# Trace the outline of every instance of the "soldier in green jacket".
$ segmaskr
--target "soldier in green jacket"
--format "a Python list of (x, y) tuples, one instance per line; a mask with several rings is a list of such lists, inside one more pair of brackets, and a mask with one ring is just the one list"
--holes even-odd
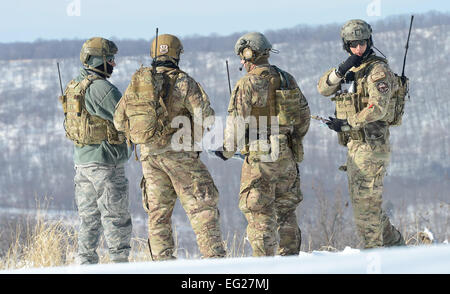
[(78, 253), (77, 262), (81, 264), (91, 264), (98, 263), (99, 258), (96, 252), (102, 230), (109, 249), (110, 259), (114, 262), (128, 262), (132, 225), (129, 209), (128, 181), (125, 175), (124, 166), (131, 154), (124, 139), (124, 135), (116, 130), (113, 124), (113, 116), (116, 105), (122, 96), (119, 90), (107, 80), (111, 75), (115, 65), (114, 56), (118, 51), (116, 45), (111, 41), (96, 37), (88, 40), (84, 43), (80, 55), (80, 59), (83, 65), (78, 76), (67, 85), (62, 101), (65, 114), (64, 126), (66, 131), (66, 136), (74, 142), (75, 186), (75, 193), (76, 203), (81, 221), (78, 236)]

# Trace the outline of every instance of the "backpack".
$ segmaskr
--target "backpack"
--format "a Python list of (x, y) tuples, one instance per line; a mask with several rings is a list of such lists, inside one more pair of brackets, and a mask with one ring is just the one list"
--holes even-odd
[(389, 107), (393, 114), (392, 118), (388, 122), (390, 126), (400, 126), (402, 123), (402, 119), (404, 112), (405, 105), (406, 99), (407, 94), (409, 98), (409, 80), (406, 76), (402, 77), (395, 74), (395, 78), (398, 84), (398, 88), (393, 94), (391, 98), (389, 103)]
[(133, 76), (129, 85), (119, 103), (125, 107), (125, 113), (128, 120), (127, 130), (125, 132), (126, 136), (135, 144), (153, 144), (159, 142), (162, 138), (166, 138), (177, 130), (170, 127), (171, 118), (170, 111), (170, 97), (180, 70), (175, 70), (175, 74), (159, 73), (152, 72), (152, 68), (142, 66)]
[[(402, 118), (404, 113), (405, 101), (406, 101), (405, 97), (409, 92), (409, 79), (406, 77), (402, 77), (394, 73), (394, 82), (395, 90), (392, 95), (389, 101), (387, 115), (382, 119), (385, 121), (391, 126), (400, 126), (402, 122)], [(383, 58), (375, 56), (374, 61), (379, 60), (387, 64), (387, 60)], [(367, 68), (371, 67), (369, 65)]]
[[(275, 66), (271, 65), (271, 67), (275, 69), (279, 77), (280, 81), (279, 87), (274, 90), (275, 85), (270, 86), (274, 91), (274, 95), (270, 92), (266, 107), (252, 109), (252, 115), (259, 117), (259, 115), (274, 116), (278, 116), (278, 123), (280, 127), (294, 127), (303, 123), (307, 120), (309, 125), (310, 113), (309, 106), (299, 88), (293, 86), (290, 82), (288, 73)], [(301, 162), (303, 159), (303, 145), (301, 139), (295, 138), (290, 133), (288, 136), (288, 144), (292, 151), (296, 162)], [(259, 76), (266, 75), (268, 70), (265, 68), (257, 68), (251, 72)], [(269, 82), (274, 83), (274, 78), (271, 78)]]

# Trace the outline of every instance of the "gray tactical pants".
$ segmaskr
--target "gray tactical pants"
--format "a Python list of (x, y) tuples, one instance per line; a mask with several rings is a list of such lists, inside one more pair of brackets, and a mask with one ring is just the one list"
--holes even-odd
[(76, 165), (75, 186), (75, 198), (80, 220), (81, 221), (78, 236), (78, 263), (83, 264), (91, 264), (98, 263), (99, 258), (96, 250), (99, 244), (99, 239), (103, 230), (109, 251), (110, 259), (114, 262), (127, 262), (130, 250), (130, 243), (132, 228), (132, 224), (129, 209), (128, 181), (125, 175), (124, 165), (120, 166), (97, 164), (89, 164), (87, 165)]

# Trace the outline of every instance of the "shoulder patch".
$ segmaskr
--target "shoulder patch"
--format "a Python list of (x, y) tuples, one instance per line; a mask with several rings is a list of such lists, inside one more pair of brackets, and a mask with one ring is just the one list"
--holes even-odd
[(373, 73), (370, 77), (373, 82), (375, 82), (382, 79), (386, 77), (386, 75), (384, 71), (378, 71), (374, 73)]
[(389, 86), (386, 82), (382, 81), (376, 84), (376, 87), (379, 92), (383, 94), (387, 93), (389, 90)]

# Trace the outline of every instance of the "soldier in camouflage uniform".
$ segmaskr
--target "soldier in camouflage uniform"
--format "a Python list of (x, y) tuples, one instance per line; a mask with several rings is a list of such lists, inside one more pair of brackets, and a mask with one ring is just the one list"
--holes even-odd
[[(207, 128), (214, 123), (214, 111), (210, 105), (209, 99), (200, 84), (187, 74), (179, 69), (178, 65), (183, 48), (177, 36), (166, 34), (154, 39), (151, 48), (151, 55), (153, 59), (153, 69), (143, 67), (135, 73), (130, 84), (116, 110), (114, 120), (117, 129), (124, 131), (133, 143), (140, 143), (140, 159), (142, 163), (143, 177), (141, 184), (144, 208), (148, 214), (149, 246), (153, 260), (161, 260), (174, 259), (174, 243), (171, 220), (173, 210), (178, 197), (187, 214), (197, 238), (198, 246), (203, 258), (216, 258), (226, 256), (220, 229), (218, 203), (219, 198), (218, 191), (208, 170), (199, 157), (200, 153), (192, 144), (200, 142), (203, 136), (203, 127)], [(189, 136), (179, 137), (177, 131), (178, 125), (172, 122), (181, 117), (184, 118), (183, 128), (189, 127)], [(149, 105), (144, 102), (153, 99), (158, 88), (158, 76), (162, 82), (160, 96)], [(160, 116), (155, 118), (147, 113)]]
[[(344, 48), (351, 55), (336, 68), (329, 69), (320, 79), (318, 83), (318, 91), (325, 96), (337, 94), (332, 100), (336, 101), (336, 118), (331, 118), (327, 125), (338, 134), (339, 143), (348, 147), (348, 154), (346, 166), (339, 168), (347, 171), (349, 190), (353, 208), (355, 221), (360, 235), (366, 248), (385, 246), (403, 245), (404, 241), (399, 231), (391, 224), (389, 219), (382, 209), (382, 202), (383, 180), (390, 158), (389, 127), (393, 109), (389, 107), (391, 97), (398, 87), (397, 80), (389, 67), (386, 59), (376, 56), (371, 48), (373, 44), (371, 26), (362, 20), (350, 20), (341, 28), (341, 36)], [(346, 82), (352, 84), (348, 91), (344, 91), (343, 87)]]
[[(230, 158), (238, 147), (245, 158), (242, 169), (239, 202), (239, 207), (248, 221), (247, 234), (254, 256), (295, 255), (299, 253), (301, 242), (301, 232), (297, 222), (296, 209), (303, 198), (300, 188), (300, 178), (297, 164), (303, 160), (303, 148), (302, 141), (308, 130), (310, 121), (310, 111), (307, 101), (300, 90), (293, 76), (275, 66), (269, 64), (268, 58), (273, 46), (262, 33), (252, 32), (240, 37), (235, 46), (235, 52), (241, 59), (241, 63), (248, 73), (237, 82), (230, 99), (225, 135), (224, 151), (215, 153), (224, 160)], [(242, 120), (250, 123), (241, 124)]]
[(75, 193), (76, 203), (81, 222), (78, 235), (78, 253), (77, 262), (81, 264), (91, 264), (98, 263), (99, 258), (96, 250), (99, 244), (100, 236), (103, 230), (109, 251), (110, 259), (114, 262), (128, 262), (132, 225), (129, 209), (128, 181), (125, 175), (124, 166), (130, 156), (123, 134), (118, 133), (113, 124), (113, 116), (116, 105), (122, 96), (119, 90), (107, 80), (111, 75), (115, 65), (114, 56), (117, 52), (117, 47), (112, 41), (97, 37), (87, 40), (83, 45), (80, 56), (80, 60), (84, 66), (80, 71), (80, 75), (69, 83), (61, 100), (65, 114), (65, 126), (66, 134), (75, 144), (74, 148), (75, 178)]

